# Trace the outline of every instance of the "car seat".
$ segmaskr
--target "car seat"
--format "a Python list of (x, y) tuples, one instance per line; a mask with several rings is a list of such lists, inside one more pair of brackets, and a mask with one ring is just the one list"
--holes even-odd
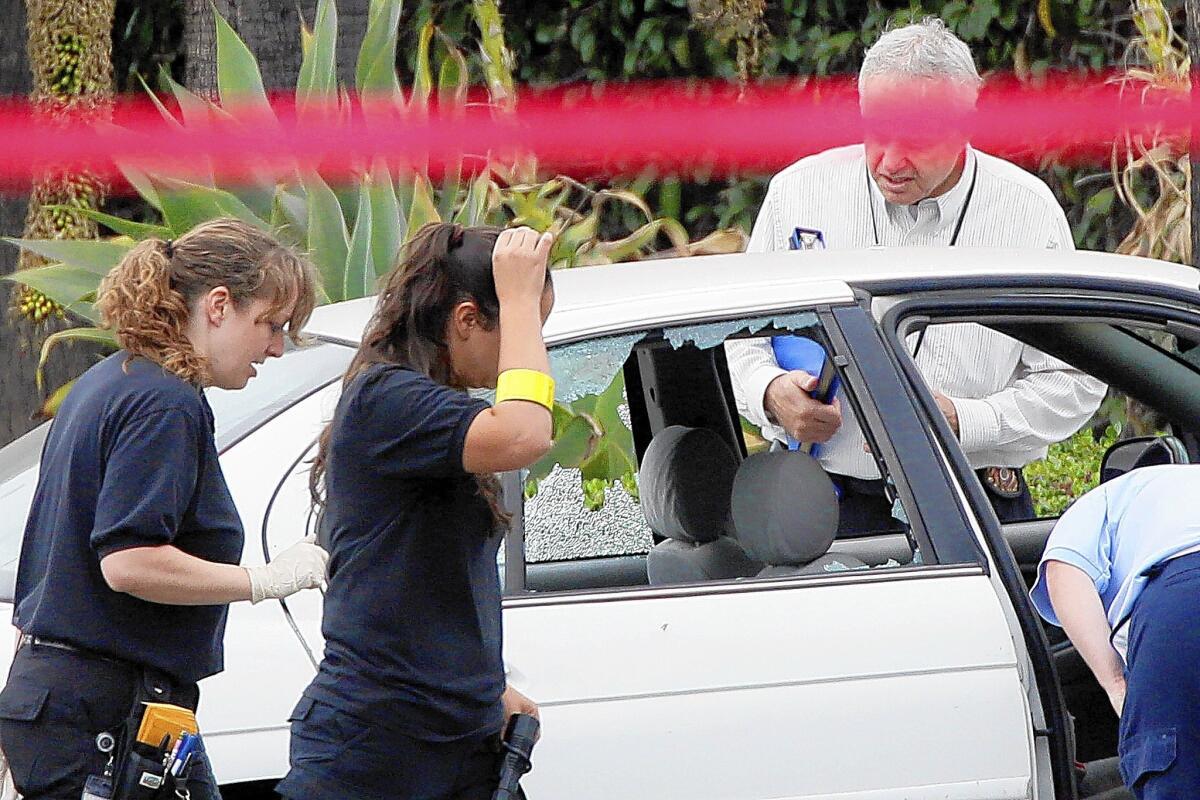
[(763, 566), (748, 558), (741, 546), (727, 535), (731, 529), (730, 503), (734, 477), (738, 469), (737, 458), (717, 433), (705, 428), (669, 426), (655, 435), (643, 455), (639, 473), (639, 495), (643, 514), (651, 531), (664, 539), (652, 547), (647, 557), (647, 576), (651, 585), (685, 583), (753, 576)]
[(752, 455), (741, 463), (734, 480), (731, 507), (737, 538), (749, 556), (766, 564), (757, 577), (773, 577), (825, 573), (847, 568), (866, 568), (866, 563), (850, 555), (828, 553), (837, 532), (839, 519), (838, 499), (831, 481), (819, 463), (804, 452), (783, 450)]

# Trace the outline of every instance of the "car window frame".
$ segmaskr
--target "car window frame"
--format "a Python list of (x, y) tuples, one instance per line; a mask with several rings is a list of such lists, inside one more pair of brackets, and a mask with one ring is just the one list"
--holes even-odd
[[(803, 311), (814, 312), (826, 333), (835, 359), (867, 437), (880, 448), (883, 461), (910, 520), (910, 531), (922, 555), (923, 563), (880, 570), (835, 572), (822, 575), (803, 575), (744, 580), (718, 580), (667, 587), (646, 585), (572, 589), (538, 592), (528, 589), (524, 544), (524, 498), (520, 473), (512, 472), (501, 475), (505, 507), (513, 515), (510, 530), (505, 539), (505, 601), (535, 598), (540, 602), (558, 598), (568, 603), (582, 599), (615, 599), (661, 593), (673, 595), (784, 588), (797, 584), (825, 584), (831, 578), (841, 583), (946, 575), (987, 574), (988, 565), (949, 486), (923, 479), (916, 489), (907, 474), (910, 470), (932, 470), (939, 462), (936, 454), (929, 446), (921, 457), (912, 452), (901, 455), (908, 443), (893, 443), (891, 427), (883, 425), (875, 393), (869, 392), (860, 362), (869, 362), (869, 371), (895, 388), (901, 379), (889, 363), (888, 353), (867, 311), (859, 304), (832, 305), (825, 303), (772, 312), (780, 314)], [(890, 413), (906, 415), (906, 431), (923, 427), (912, 399), (900, 402)], [(603, 336), (652, 331), (662, 325), (652, 324), (626, 331), (606, 332)], [(702, 325), (745, 317), (722, 315), (687, 324)]]

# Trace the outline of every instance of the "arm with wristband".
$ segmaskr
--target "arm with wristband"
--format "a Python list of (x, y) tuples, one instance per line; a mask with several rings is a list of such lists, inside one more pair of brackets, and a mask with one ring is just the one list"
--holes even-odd
[(496, 405), (479, 414), (468, 429), (463, 455), (464, 470), (474, 473), (499, 472), (526, 467), (546, 453), (552, 444), (553, 381), (550, 377), (548, 359), (541, 329), (553, 298), (546, 280), (547, 261), (554, 238), (549, 234), (539, 234), (527, 227), (503, 231), (498, 238), (493, 253), (493, 271), (500, 308), (500, 337)]

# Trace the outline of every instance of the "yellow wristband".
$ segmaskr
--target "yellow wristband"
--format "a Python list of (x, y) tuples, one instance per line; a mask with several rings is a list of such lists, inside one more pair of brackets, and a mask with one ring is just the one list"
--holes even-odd
[(523, 400), (538, 403), (549, 410), (553, 409), (555, 385), (551, 377), (539, 371), (527, 369), (509, 369), (500, 374), (497, 382), (496, 397), (497, 403), (509, 400)]

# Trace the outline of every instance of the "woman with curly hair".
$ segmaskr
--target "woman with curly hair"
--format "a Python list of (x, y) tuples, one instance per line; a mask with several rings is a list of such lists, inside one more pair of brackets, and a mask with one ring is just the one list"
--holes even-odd
[[(97, 747), (100, 733), (119, 735), (144, 684), (173, 704), (196, 708), (198, 680), (223, 670), (222, 640), (229, 602), (281, 597), (322, 582), (326, 555), (315, 543), (299, 542), (266, 566), (240, 568), (244, 530), (220, 468), (205, 386), (240, 390), (256, 373), (254, 364), (282, 355), (285, 335), (296, 341), (314, 305), (315, 281), (311, 265), (268, 234), (233, 218), (201, 224), (174, 241), (149, 240), (138, 243), (102, 281), (96, 302), (105, 326), (114, 330), (121, 349), (87, 371), (70, 391), (51, 426), (42, 456), (39, 479), (26, 527), (17, 575), (14, 624), (22, 633), (8, 680), (0, 696), (0, 739), (17, 788), (26, 798), (79, 798), (89, 776), (102, 774), (109, 757)], [(200, 750), (193, 757), (189, 786), (193, 800), (219, 797), (206, 757)]]
[[(330, 578), (323, 619), (325, 658), (292, 716), (291, 770), (275, 791), (294, 800), (451, 800), (488, 800), (498, 781), (496, 739), (508, 714), (536, 712), (536, 705), (507, 685), (501, 657), (501, 599), (496, 554), (506, 522), (494, 473), (525, 468), (546, 453), (551, 444), (553, 388), (541, 331), (555, 299), (546, 262), (553, 238), (525, 228), (502, 231), (433, 223), (420, 230), (384, 282), (376, 311), (347, 374), (334, 419), (323, 435), (311, 479), (316, 503), (324, 503), (322, 529), (330, 538)], [(496, 387), (495, 405), (470, 397), (467, 388)]]

